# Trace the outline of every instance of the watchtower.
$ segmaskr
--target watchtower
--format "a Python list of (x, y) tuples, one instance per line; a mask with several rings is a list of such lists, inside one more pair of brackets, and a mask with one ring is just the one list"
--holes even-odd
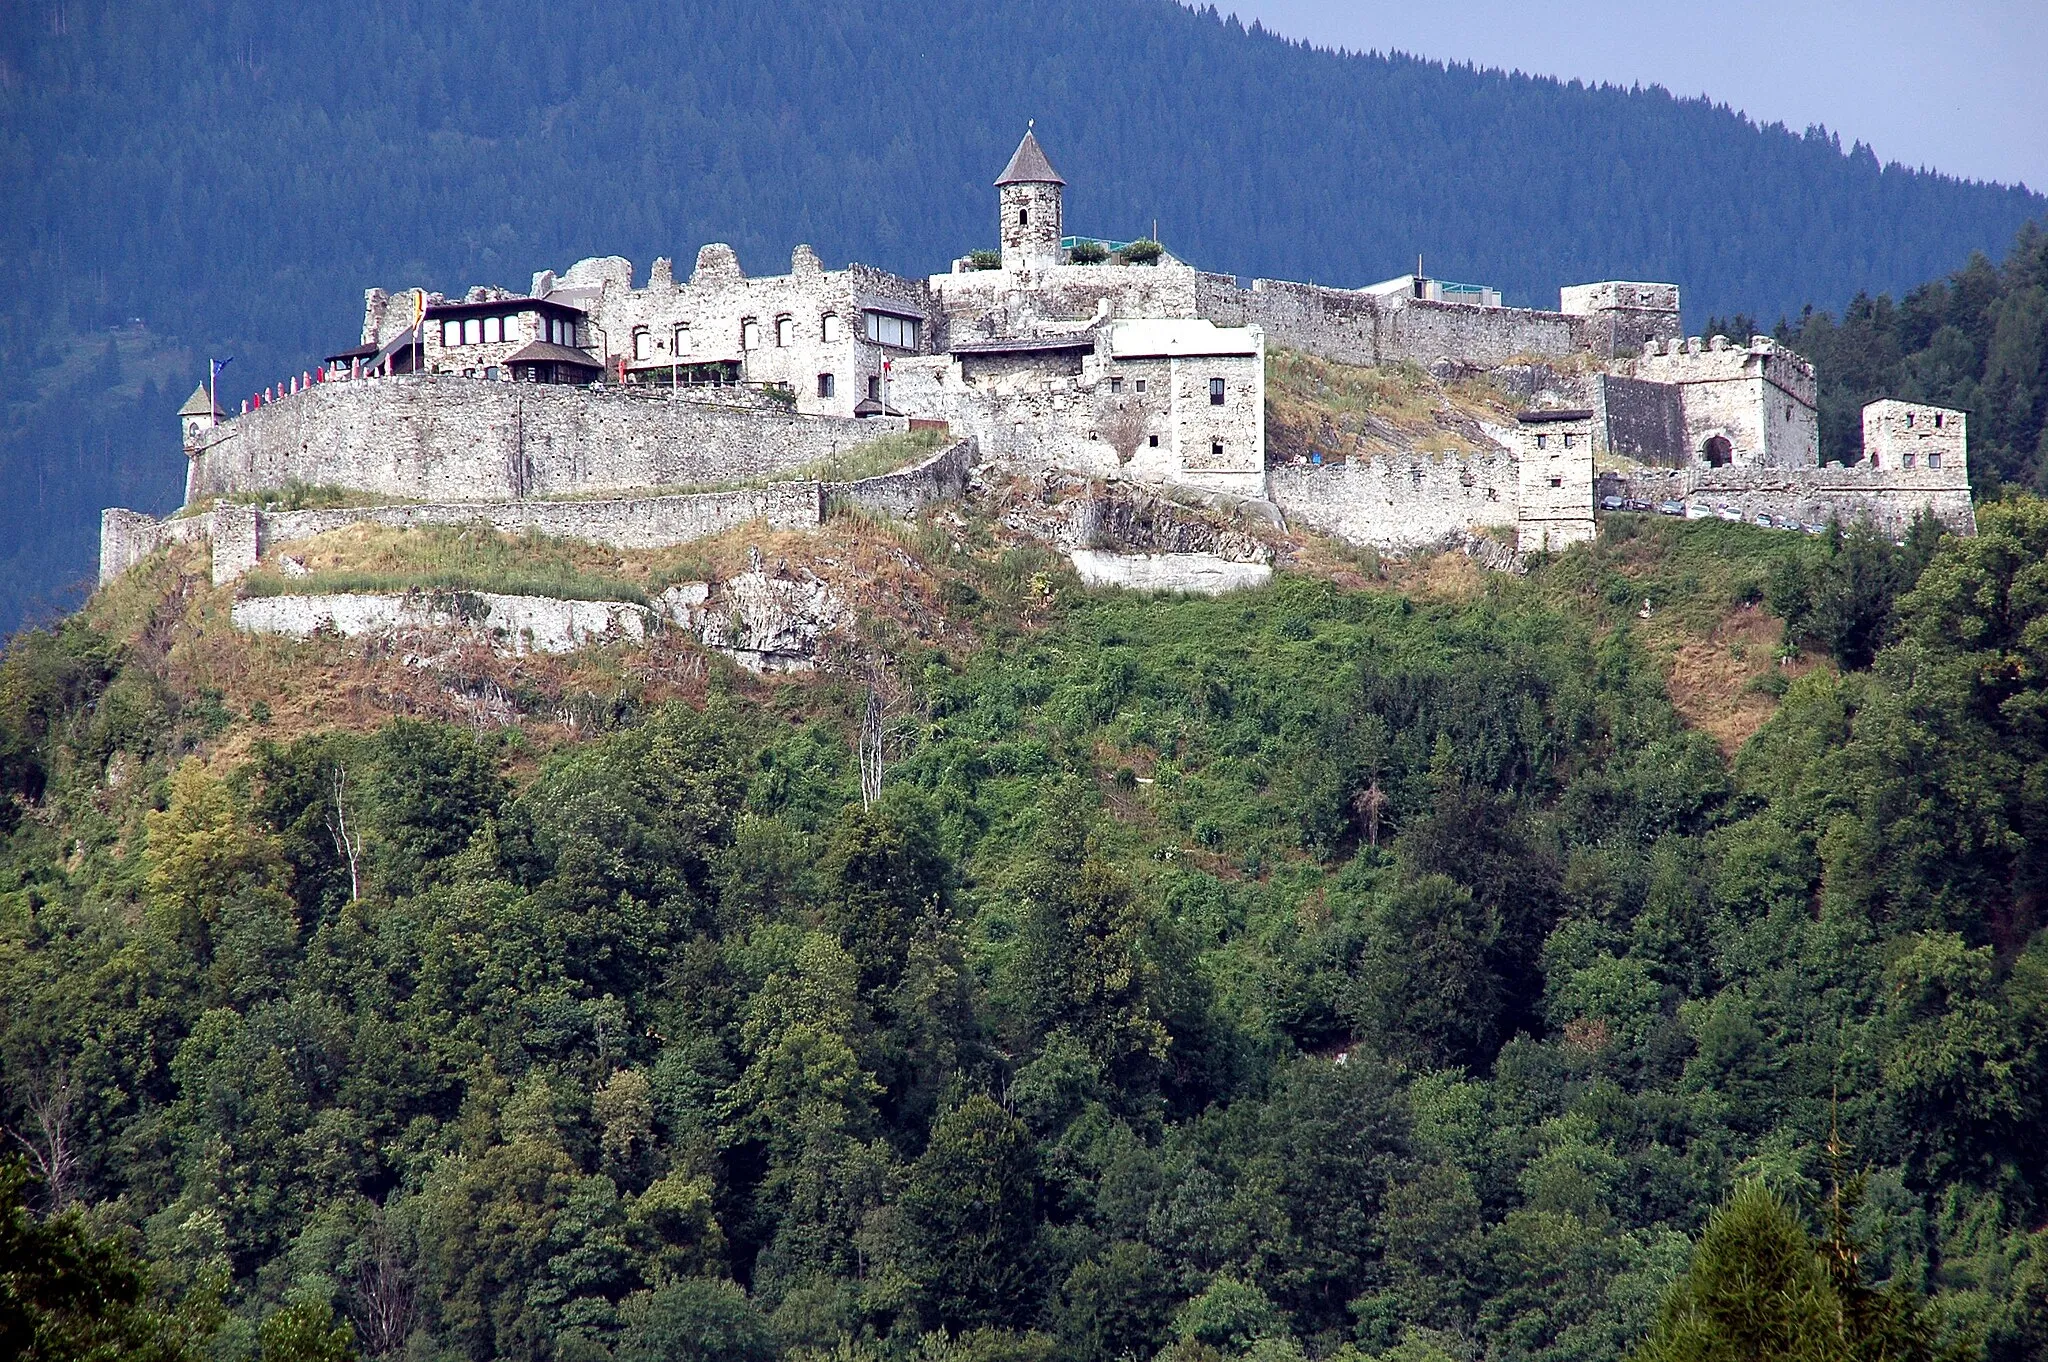
[(998, 180), (1002, 269), (1008, 271), (1047, 269), (1062, 262), (1062, 197), (1064, 181), (1051, 166), (1030, 126)]
[(188, 453), (197, 450), (205, 441), (206, 434), (219, 424), (222, 416), (208, 390), (208, 386), (202, 382), (178, 412), (183, 444)]

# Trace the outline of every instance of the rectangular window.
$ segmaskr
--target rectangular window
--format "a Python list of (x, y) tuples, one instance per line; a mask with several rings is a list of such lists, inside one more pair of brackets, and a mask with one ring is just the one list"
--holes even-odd
[(870, 341), (898, 348), (915, 349), (918, 343), (918, 320), (885, 313), (870, 311), (864, 314), (865, 334)]
[(1212, 457), (1220, 458), (1223, 453), (1224, 447), (1221, 441), (1212, 442)]
[(1153, 448), (1159, 447), (1159, 437), (1156, 433), (1148, 436), (1148, 447)]
[(1111, 377), (1109, 386), (1111, 394), (1120, 394), (1123, 390), (1123, 379), (1119, 377)]
[(452, 347), (460, 344), (460, 323), (456, 321), (444, 321), (441, 326), (441, 342), (444, 347)]
[(881, 397), (881, 378), (877, 376), (868, 376), (868, 399), (879, 402)]
[(1535, 444), (1537, 449), (1543, 449), (1547, 447), (1547, 435), (1539, 433), (1535, 437)]
[(828, 313), (823, 316), (821, 323), (821, 335), (824, 342), (829, 344), (838, 342), (841, 338), (841, 320), (836, 313)]
[(633, 351), (633, 358), (637, 361), (644, 361), (650, 358), (652, 342), (650, 333), (645, 328), (634, 331), (632, 339)]
[(1906, 469), (1912, 469), (1915, 465), (1915, 455), (1912, 453), (1906, 453), (1903, 457), (1903, 467)]
[(1562, 488), (1562, 477), (1553, 477), (1548, 481), (1551, 488)]
[(823, 373), (818, 375), (817, 384), (817, 396), (822, 399), (829, 399), (835, 397), (835, 376), (830, 373)]
[(760, 342), (760, 334), (759, 325), (756, 319), (749, 318), (742, 321), (741, 328), (741, 345), (743, 350), (751, 350), (759, 348)]
[(1225, 380), (1221, 378), (1212, 378), (1209, 382), (1209, 400), (1211, 405), (1222, 406), (1225, 402)]
[(463, 323), (463, 343), (467, 345), (481, 344), (482, 340), (482, 322), (480, 318), (468, 318)]
[(482, 338), (484, 343), (499, 343), (502, 339), (502, 319), (498, 317), (490, 317), (484, 319), (482, 323)]
[(690, 326), (684, 325), (679, 325), (675, 328), (672, 340), (672, 353), (678, 356), (691, 354), (692, 339)]
[(519, 334), (520, 318), (516, 315), (503, 317), (503, 339), (507, 342), (517, 341)]
[(1147, 379), (1140, 378), (1135, 381), (1135, 391), (1140, 394), (1144, 394), (1147, 390)]
[(788, 317), (779, 317), (775, 323), (775, 343), (777, 347), (787, 347), (792, 343), (794, 332), (793, 320)]
[(1941, 466), (1941, 455), (1938, 453), (1930, 453), (1928, 457), (1928, 468), (1938, 470)]
[(1574, 447), (1575, 435), (1568, 432), (1563, 435), (1563, 448), (1570, 449)]

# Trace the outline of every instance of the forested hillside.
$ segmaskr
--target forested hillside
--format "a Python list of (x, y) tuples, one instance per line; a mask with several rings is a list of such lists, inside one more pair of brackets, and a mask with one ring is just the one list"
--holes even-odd
[[(884, 532), (933, 584), (949, 645), (892, 637), (884, 786), (865, 806), (852, 755), (863, 693), (831, 678), (772, 682), (701, 670), (695, 700), (666, 702), (604, 656), (516, 725), (309, 724), (230, 630), (200, 562), (157, 561), (57, 630), (18, 638), (0, 665), (0, 771), (10, 796), (0, 858), (0, 1114), (53, 1177), (0, 1192), (0, 1228), (19, 1242), (125, 1241), (155, 1285), (101, 1328), (218, 1359), (743, 1359), (747, 1362), (1300, 1362), (1616, 1362), (1660, 1326), (1658, 1358), (1720, 1357), (1680, 1346), (1782, 1279), (1773, 1312), (1820, 1321), (1809, 1358), (2039, 1357), (2048, 1346), (2048, 935), (2048, 503), (2024, 497), (1983, 507), (1979, 538), (1835, 539), (1631, 516), (1527, 578), (1305, 576), (1215, 602), (1086, 593), (1046, 559), (994, 551), (972, 524)], [(1674, 709), (1663, 641), (1698, 619), (1776, 713), (1732, 758)], [(263, 645), (331, 690), (368, 684), (360, 644)], [(1914, 1349), (1849, 1352), (1836, 1344), (1924, 1299)], [(1736, 1201), (1694, 1252), (1711, 1208), (1757, 1179)]]
[(952, 0), (906, 12), (809, 0), (780, 4), (398, 3), (342, 10), (229, 1), (52, 0), (0, 23), (0, 164), (10, 189), (0, 223), (0, 471), (13, 493), (0, 520), (0, 620), (11, 621), (90, 570), (96, 512), (112, 501), (161, 510), (176, 501), (181, 473), (169, 416), (213, 355), (236, 355), (229, 391), (257, 389), (354, 334), (366, 285), (507, 283), (588, 254), (689, 257), (706, 240), (732, 241), (751, 270), (781, 269), (793, 243), (918, 274), (993, 240), (989, 181), (1032, 116), (1070, 183), (1070, 222), (1079, 230), (1127, 237), (1153, 228), (1184, 257), (1219, 270), (1359, 285), (1400, 272), (1422, 252), (1432, 273), (1500, 285), (1514, 302), (1554, 304), (1559, 283), (1613, 277), (1678, 280), (1694, 316), (1838, 310), (1859, 291), (1901, 291), (2005, 242), (2044, 203), (2038, 194), (1886, 166), (1827, 135), (1753, 126), (1732, 111), (1663, 92), (1584, 87), (1407, 59), (1318, 52), (1164, 0)]

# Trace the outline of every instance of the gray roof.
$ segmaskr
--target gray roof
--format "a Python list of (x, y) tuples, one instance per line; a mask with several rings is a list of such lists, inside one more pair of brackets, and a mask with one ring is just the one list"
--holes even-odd
[(1594, 414), (1591, 409), (1538, 409), (1523, 411), (1517, 414), (1518, 421), (1525, 424), (1534, 424), (1591, 420)]
[(206, 385), (202, 383), (196, 387), (193, 394), (179, 410), (177, 416), (217, 416), (221, 415), (211, 399)]
[(989, 355), (1080, 350), (1092, 350), (1096, 348), (1095, 338), (1089, 334), (1009, 338), (995, 340), (963, 342), (951, 345), (950, 353), (968, 355)]
[(1015, 183), (1050, 183), (1064, 185), (1064, 181), (1053, 168), (1032, 131), (1028, 129), (1002, 174), (994, 183), (999, 186)]

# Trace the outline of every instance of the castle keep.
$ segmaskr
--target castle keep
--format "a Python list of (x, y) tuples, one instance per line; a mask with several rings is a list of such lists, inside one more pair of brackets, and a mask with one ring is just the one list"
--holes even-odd
[[(930, 471), (910, 470), (879, 497), (899, 512), (958, 488), (975, 457), (1021, 471), (1057, 470), (1269, 505), (1271, 512), (1354, 542), (1398, 551), (1512, 526), (1523, 549), (1556, 550), (1592, 537), (1596, 509), (1652, 509), (1808, 529), (1862, 518), (1895, 535), (1923, 511), (1971, 533), (1965, 414), (1888, 400), (1864, 411), (1865, 460), (1820, 467), (1814, 366), (1770, 339), (1685, 338), (1675, 284), (1611, 280), (1562, 288), (1557, 310), (1503, 307), (1498, 292), (1412, 274), (1354, 290), (1201, 272), (1151, 242), (1109, 243), (1067, 233), (1061, 176), (1029, 130), (995, 183), (999, 250), (966, 256), (924, 280), (859, 265), (829, 271), (807, 245), (794, 248), (787, 274), (749, 278), (728, 245), (703, 245), (686, 279), (663, 257), (637, 282), (631, 261), (605, 256), (534, 274), (524, 293), (483, 285), (454, 298), (425, 289), (367, 291), (360, 337), (302, 375), (226, 410), (203, 385), (178, 413), (188, 466), (187, 505), (310, 484), (411, 503), (413, 520), (463, 516), (609, 540), (630, 523), (642, 543), (707, 532), (772, 502), (783, 519), (818, 515), (834, 492), (800, 473), (884, 432), (943, 425), (956, 440)], [(1332, 460), (1274, 457), (1267, 446), (1266, 375), (1269, 345), (1352, 365), (1412, 364), (1445, 375), (1515, 375), (1529, 406), (1514, 426), (1486, 426), (1478, 448)], [(171, 522), (110, 510), (103, 525), (102, 580), (164, 541), (203, 536), (215, 541), (217, 564), (254, 562), (265, 512), (228, 508)], [(534, 510), (544, 501), (603, 496), (604, 514)], [(705, 484), (787, 484), (809, 492), (703, 493)]]

